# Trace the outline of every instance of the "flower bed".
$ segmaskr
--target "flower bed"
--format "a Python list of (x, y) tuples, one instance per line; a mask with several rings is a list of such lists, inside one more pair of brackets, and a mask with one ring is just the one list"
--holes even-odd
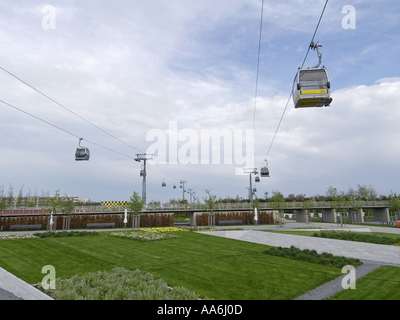
[(123, 238), (137, 240), (144, 242), (154, 241), (159, 240), (172, 239), (177, 237), (174, 235), (163, 233), (159, 233), (139, 232), (129, 232), (131, 233), (123, 232), (114, 232), (108, 236)]
[(158, 228), (140, 229), (138, 230), (150, 233), (165, 233), (182, 232), (187, 232), (190, 230), (181, 228), (173, 227), (165, 227), (163, 228)]
[(30, 234), (26, 234), (24, 235), (8, 235), (0, 236), (0, 240), (19, 240), (32, 239), (36, 239), (39, 237)]

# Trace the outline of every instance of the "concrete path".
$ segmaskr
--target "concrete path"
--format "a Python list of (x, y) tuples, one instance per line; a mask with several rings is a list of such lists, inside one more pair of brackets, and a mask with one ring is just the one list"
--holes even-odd
[(303, 250), (305, 249), (316, 250), (318, 253), (327, 252), (337, 256), (343, 256), (351, 258), (357, 258), (361, 260), (365, 260), (388, 264), (400, 265), (400, 247), (349, 241), (293, 235), (265, 232), (249, 230), (250, 231), (218, 231), (202, 232), (200, 233), (216, 236), (256, 243), (278, 247), (280, 246), (288, 248), (294, 246)]
[(44, 293), (32, 286), (0, 267), (0, 300), (54, 300)]

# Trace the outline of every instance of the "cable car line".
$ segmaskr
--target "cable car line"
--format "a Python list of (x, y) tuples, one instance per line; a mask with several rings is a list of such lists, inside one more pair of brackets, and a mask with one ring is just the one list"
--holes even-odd
[[(134, 160), (134, 158), (133, 157), (109, 148), (94, 142), (83, 138), (71, 132), (51, 123), (43, 119), (32, 114), (17, 107), (0, 99), (0, 103), (2, 103), (14, 109), (34, 118), (40, 121), (57, 129), (77, 138), (80, 140), (84, 140), (89, 143), (99, 147), (115, 153), (120, 155), (131, 159)], [(89, 160), (86, 154), (84, 153), (79, 155), (75, 154), (75, 160), (79, 161), (80, 160)], [(148, 168), (147, 170), (151, 171), (154, 174), (160, 178), (162, 179), (164, 178), (152, 170)], [(83, 147), (81, 148), (78, 147), (77, 150), (78, 153), (78, 149), (88, 149)], [(164, 180), (174, 183), (174, 181)], [(165, 171), (160, 168), (160, 169), (166, 173)], [(176, 180), (178, 179), (173, 179)]]
[[(286, 105), (280, 120), (279, 122), (271, 143), (268, 150), (264, 161), (263, 162), (267, 161), (267, 159), (280, 127), (287, 109), (290, 101), (293, 95), (293, 89), (290, 94)], [(317, 25), (308, 49), (301, 68), (302, 69), (308, 56), (309, 52), (312, 47), (314, 43), (314, 40), (318, 30), (324, 14), (329, 0), (326, 0), (326, 1), (325, 5), (323, 9)]]
[[(63, 105), (57, 101), (41, 91), (37, 89), (11, 72), (0, 66), (0, 69), (10, 75), (30, 88), (48, 99), (64, 109), (71, 113), (92, 126), (106, 134), (122, 143), (131, 148), (142, 153), (142, 151), (128, 144), (94, 124), (68, 108)], [(14, 108), (41, 121), (46, 123), (54, 127), (74, 136), (80, 138), (82, 138), (66, 130), (52, 124), (29, 113), (22, 110), (3, 101), (0, 101), (1, 102)], [(108, 148), (93, 142), (89, 141), (85, 139), (85, 141), (113, 152), (124, 156), (129, 158), (134, 159), (134, 158)], [(176, 180), (180, 180), (173, 177), (167, 173), (156, 164), (157, 167), (165, 173)]]
[[(0, 102), (21, 112), (34, 118), (51, 126), (62, 131), (75, 137), (79, 139), (83, 139), (79, 136), (58, 126), (51, 123), (32, 114), (21, 109), (2, 100), (0, 100)], [(87, 142), (107, 150), (121, 155), (129, 158), (134, 159), (133, 157), (127, 155), (111, 149), (109, 148), (96, 143), (85, 139)]]
[(253, 120), (253, 130), (255, 129), (256, 111), (257, 103), (258, 91), (259, 73), (259, 69), (260, 61), (262, 36), (263, 20), (264, 4), (264, 0), (262, 0), (261, 16), (260, 27), (259, 41), (258, 56), (257, 68), (256, 77), (255, 99), (254, 111)]
[(55, 100), (26, 82), (12, 73), (0, 66), (0, 69), (26, 85), (32, 89), (45, 97), (59, 106), (63, 108), (79, 118), (106, 134), (122, 143), (131, 148), (137, 151), (141, 152), (143, 152), (138, 149), (126, 143), (113, 135), (102, 129), (88, 120), (84, 118)]

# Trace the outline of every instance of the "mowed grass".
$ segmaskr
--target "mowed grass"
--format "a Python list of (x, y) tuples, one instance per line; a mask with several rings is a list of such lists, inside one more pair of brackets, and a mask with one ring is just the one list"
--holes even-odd
[(140, 269), (166, 281), (171, 287), (182, 286), (197, 293), (201, 296), (219, 300), (274, 299), (293, 299), (300, 295), (341, 275), (341, 269), (261, 254), (268, 246), (189, 232), (176, 233), (177, 238), (150, 242), (143, 242), (129, 239), (109, 237), (103, 233), (99, 236), (85, 237), (2, 241), (0, 248), (0, 266), (29, 283), (40, 283), (44, 276), (41, 272), (43, 265), (53, 265), (56, 270), (56, 277), (66, 279), (76, 275), (81, 275), (100, 270), (110, 270), (117, 266), (131, 270)]
[(399, 288), (400, 282), (400, 268), (393, 266), (382, 266), (357, 281), (355, 289), (351, 289), (343, 290), (331, 297), (330, 300), (400, 300), (400, 292)]

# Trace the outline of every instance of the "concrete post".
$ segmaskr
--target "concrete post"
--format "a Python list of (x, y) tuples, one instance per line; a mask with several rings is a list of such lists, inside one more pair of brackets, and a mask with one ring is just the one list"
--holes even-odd
[(364, 213), (362, 209), (356, 210), (357, 211), (352, 211), (350, 207), (348, 210), (349, 223), (364, 223)]
[(373, 215), (374, 221), (378, 221), (389, 222), (390, 220), (389, 213), (389, 209), (387, 208), (374, 208), (373, 211)]
[(335, 209), (322, 209), (322, 221), (325, 222), (333, 223), (337, 223), (337, 215)]
[(196, 218), (196, 214), (194, 212), (190, 212), (190, 226), (192, 227), (196, 227), (197, 225)]
[(296, 222), (298, 222), (307, 223), (308, 221), (307, 217), (307, 213), (301, 209), (296, 209), (295, 211), (294, 209), (296, 216)]

